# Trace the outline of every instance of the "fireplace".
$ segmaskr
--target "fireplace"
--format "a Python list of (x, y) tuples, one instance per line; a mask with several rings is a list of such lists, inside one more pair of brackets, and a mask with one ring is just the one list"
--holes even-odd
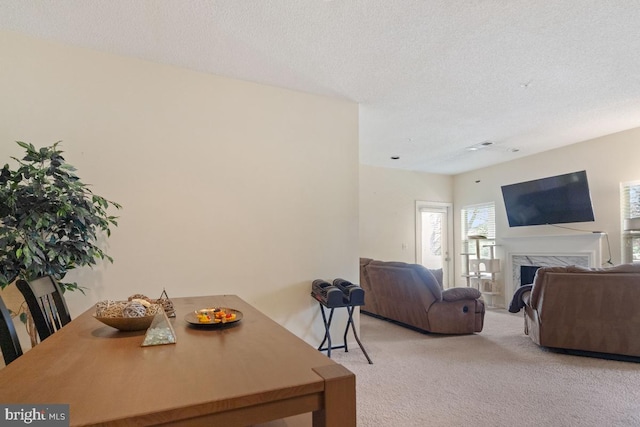
[(520, 265), (520, 286), (526, 285), (528, 284), (532, 284), (535, 276), (536, 271), (542, 266)]
[[(586, 267), (590, 267), (590, 259), (589, 254), (583, 254), (556, 253), (552, 254), (511, 254), (510, 261), (511, 259), (512, 282), (514, 291), (519, 286), (523, 284), (531, 284), (535, 270), (528, 283), (522, 283), (523, 279), (528, 279), (528, 277), (522, 277), (522, 267), (532, 267), (536, 270), (540, 267), (557, 267), (574, 265)], [(525, 269), (526, 274), (531, 274), (531, 269)]]
[[(533, 276), (524, 278), (520, 267), (553, 267), (574, 265), (586, 267), (601, 266), (601, 250), (600, 246), (602, 235), (597, 233), (582, 233), (584, 234), (569, 235), (516, 237), (502, 238), (497, 244), (502, 247), (506, 263), (504, 278), (504, 294), (506, 303), (510, 300), (516, 289), (522, 284), (521, 279), (532, 284)], [(536, 274), (528, 271), (524, 274)]]

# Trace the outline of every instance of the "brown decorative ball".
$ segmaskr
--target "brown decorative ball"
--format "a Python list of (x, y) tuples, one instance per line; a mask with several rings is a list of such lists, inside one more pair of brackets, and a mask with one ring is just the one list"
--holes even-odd
[(142, 294), (134, 294), (128, 298), (128, 301), (131, 301), (135, 299), (140, 299), (148, 301), (149, 303), (153, 303), (154, 301), (148, 297)]
[(101, 317), (117, 317), (121, 316), (122, 312), (122, 308), (116, 301), (110, 300), (101, 300), (96, 305), (96, 316)]
[(145, 316), (149, 316), (157, 314), (161, 312), (162, 310), (162, 306), (158, 304), (152, 304), (148, 307), (146, 307), (146, 311)]

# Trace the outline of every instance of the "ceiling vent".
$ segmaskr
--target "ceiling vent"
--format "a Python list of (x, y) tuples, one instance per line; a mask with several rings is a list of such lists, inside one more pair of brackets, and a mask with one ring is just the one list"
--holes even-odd
[(490, 141), (485, 141), (468, 147), (466, 149), (469, 151), (477, 151), (488, 147), (494, 144)]

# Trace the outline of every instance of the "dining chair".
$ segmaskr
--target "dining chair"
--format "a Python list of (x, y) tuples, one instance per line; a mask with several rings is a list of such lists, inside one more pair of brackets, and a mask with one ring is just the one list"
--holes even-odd
[(5, 363), (6, 366), (23, 354), (19, 339), (10, 313), (1, 297), (0, 298), (0, 349), (2, 352)]
[(54, 278), (50, 276), (44, 276), (31, 281), (19, 280), (16, 283), (17, 287), (23, 295), (35, 324), (41, 342), (72, 320), (66, 303), (59, 286)]

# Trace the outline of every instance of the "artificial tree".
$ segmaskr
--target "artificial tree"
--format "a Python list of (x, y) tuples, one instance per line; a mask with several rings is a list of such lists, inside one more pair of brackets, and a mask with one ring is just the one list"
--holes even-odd
[(29, 280), (49, 274), (60, 282), (62, 290), (83, 290), (77, 283), (69, 283), (61, 281), (69, 270), (88, 265), (94, 265), (101, 259), (114, 260), (99, 247), (100, 238), (111, 235), (111, 226), (117, 226), (116, 217), (108, 214), (109, 207), (120, 209), (120, 205), (95, 194), (75, 174), (75, 168), (66, 162), (58, 145), (60, 141), (50, 146), (37, 149), (31, 144), (18, 141), (17, 144), (27, 151), (22, 159), (12, 157), (18, 164), (14, 170), (7, 163), (0, 171), (0, 288), (4, 288), (17, 279)]

